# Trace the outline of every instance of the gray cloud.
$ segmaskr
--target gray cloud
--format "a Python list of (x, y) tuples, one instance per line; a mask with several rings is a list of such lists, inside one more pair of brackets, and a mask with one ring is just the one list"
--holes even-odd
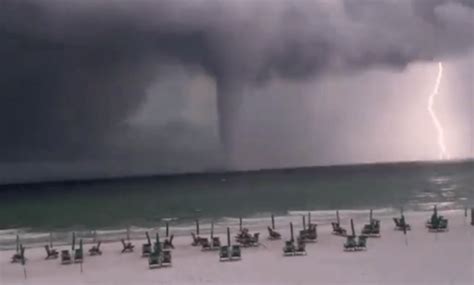
[(227, 152), (233, 149), (235, 123), (244, 90), (261, 86), (274, 79), (283, 79), (292, 81), (313, 79), (325, 73), (343, 73), (380, 66), (402, 69), (411, 62), (452, 56), (463, 52), (472, 46), (473, 7), (471, 1), (462, 0), (362, 1), (342, 0), (338, 1), (280, 0), (266, 1), (210, 0), (188, 1), (172, 0), (152, 1), (119, 1), (1, 0), (0, 6), (0, 128), (3, 132), (0, 153), (1, 160), (23, 161), (53, 159), (68, 160), (95, 155), (107, 146), (110, 134), (120, 129), (122, 124), (146, 102), (146, 91), (156, 80), (164, 65), (180, 65), (207, 73), (216, 83), (220, 138)]

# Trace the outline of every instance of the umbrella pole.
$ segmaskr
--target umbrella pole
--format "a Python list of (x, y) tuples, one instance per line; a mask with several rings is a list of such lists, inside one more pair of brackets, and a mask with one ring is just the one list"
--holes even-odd
[(355, 234), (355, 230), (354, 226), (353, 219), (351, 219), (351, 226), (352, 236), (355, 237), (356, 235)]
[(293, 226), (292, 222), (290, 222), (290, 226), (291, 238), (292, 243), (294, 240)]

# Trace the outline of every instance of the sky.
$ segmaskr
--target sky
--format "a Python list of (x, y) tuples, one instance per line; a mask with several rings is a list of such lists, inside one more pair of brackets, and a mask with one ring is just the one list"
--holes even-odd
[(474, 158), (473, 142), (474, 78), (474, 2), (470, 0), (226, 0), (109, 0), (1, 0), (0, 8), (0, 183), (130, 175), (272, 168), (395, 161), (432, 160), (439, 158), (437, 132), (426, 106), (436, 80), (439, 62), (443, 62), (444, 72), (433, 107), (444, 129), (446, 146), (452, 159)]

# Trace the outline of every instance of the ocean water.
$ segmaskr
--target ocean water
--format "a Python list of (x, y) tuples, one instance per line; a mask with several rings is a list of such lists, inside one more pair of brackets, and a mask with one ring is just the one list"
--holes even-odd
[[(127, 227), (132, 234), (141, 235), (147, 230), (155, 230), (164, 225), (164, 220), (170, 220), (175, 232), (189, 232), (196, 218), (207, 222), (213, 219), (218, 227), (238, 223), (238, 217), (245, 217), (247, 223), (259, 224), (263, 218), (268, 223), (270, 212), (279, 217), (297, 215), (311, 211), (319, 221), (333, 219), (334, 209), (350, 210), (354, 213), (365, 213), (370, 207), (388, 215), (398, 212), (401, 207), (409, 211), (430, 211), (435, 204), (441, 209), (460, 209), (474, 206), (474, 160), (461, 162), (437, 163), (432, 162), (320, 167), (285, 170), (139, 178), (0, 186), (0, 248), (8, 248), (13, 244), (17, 233), (27, 236), (30, 242), (41, 242), (48, 239), (51, 231), (55, 240), (66, 241), (72, 231), (79, 232), (85, 238), (115, 239), (125, 236)], [(203, 225), (202, 229), (207, 230), (208, 225)]]

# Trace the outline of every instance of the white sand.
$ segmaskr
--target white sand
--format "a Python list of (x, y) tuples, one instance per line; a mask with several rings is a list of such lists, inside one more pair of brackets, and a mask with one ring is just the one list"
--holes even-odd
[[(288, 230), (279, 229), (284, 235), (284, 239), (279, 241), (266, 241), (267, 232), (265, 228), (260, 229), (263, 247), (243, 249), (241, 262), (218, 262), (218, 252), (202, 252), (199, 248), (190, 246), (191, 238), (182, 236), (175, 239), (176, 248), (173, 252), (173, 266), (169, 268), (149, 270), (146, 258), (140, 257), (142, 241), (134, 241), (136, 252), (128, 254), (120, 254), (121, 243), (102, 244), (103, 256), (86, 256), (81, 274), (79, 264), (61, 265), (59, 260), (44, 260), (45, 255), (44, 248), (35, 248), (27, 249), (26, 254), (28, 261), (26, 266), (28, 278), (24, 279), (22, 265), (8, 263), (13, 251), (0, 251), (0, 284), (155, 284), (347, 284), (474, 284), (474, 227), (464, 220), (464, 215), (460, 210), (440, 213), (449, 219), (449, 233), (428, 233), (423, 224), (431, 213), (406, 213), (407, 220), (412, 226), (412, 231), (407, 233), (408, 247), (402, 232), (393, 231), (393, 223), (389, 217), (382, 218), (382, 237), (378, 239), (369, 239), (367, 252), (343, 253), (342, 245), (346, 239), (330, 235), (330, 225), (319, 225), (318, 230), (318, 243), (307, 245), (308, 255), (301, 257), (282, 257), (283, 242), (289, 235)], [(360, 230), (362, 224), (367, 221), (357, 219), (355, 228)], [(342, 225), (349, 229), (346, 218)], [(225, 236), (221, 235), (221, 241), (226, 242)], [(86, 245), (84, 249), (89, 250), (90, 245)]]

